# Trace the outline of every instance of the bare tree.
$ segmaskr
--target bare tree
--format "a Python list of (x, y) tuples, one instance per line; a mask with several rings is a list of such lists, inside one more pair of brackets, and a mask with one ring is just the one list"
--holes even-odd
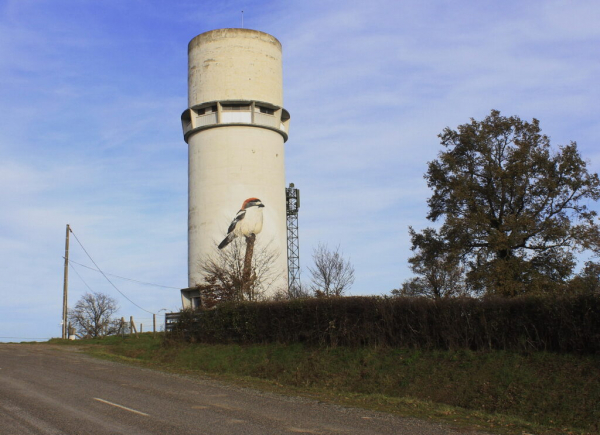
[(267, 289), (272, 286), (282, 272), (273, 270), (272, 265), (276, 263), (279, 254), (267, 244), (262, 246), (252, 246), (253, 252), (251, 256), (247, 255), (248, 244), (241, 238), (236, 238), (230, 244), (228, 250), (215, 250), (214, 254), (201, 261), (199, 265), (204, 277), (204, 282), (197, 286), (200, 291), (202, 304), (205, 308), (209, 308), (220, 302), (227, 301), (240, 301), (244, 300), (253, 301), (264, 299)]
[(297, 283), (296, 286), (288, 288), (286, 299), (299, 299), (311, 297), (310, 291), (308, 291), (305, 287), (305, 286), (300, 283)]
[(115, 334), (118, 330), (118, 321), (112, 317), (118, 309), (116, 300), (105, 294), (97, 292), (84, 294), (69, 313), (69, 320), (76, 331), (76, 335), (82, 338), (92, 338)]
[(312, 257), (314, 262), (314, 267), (308, 267), (311, 277), (311, 283), (310, 287), (315, 296), (341, 296), (351, 287), (354, 282), (354, 268), (349, 260), (345, 260), (339, 249), (339, 244), (334, 250), (330, 250), (326, 244), (320, 243), (313, 251)]
[(277, 301), (283, 301), (288, 300), (309, 298), (313, 296), (312, 295), (309, 290), (302, 285), (298, 283), (297, 286), (278, 289), (276, 292), (270, 295), (270, 299)]

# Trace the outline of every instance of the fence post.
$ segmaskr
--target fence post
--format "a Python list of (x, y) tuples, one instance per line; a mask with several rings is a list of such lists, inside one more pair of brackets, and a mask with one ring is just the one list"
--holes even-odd
[(133, 316), (130, 316), (130, 323), (132, 331), (134, 331), (136, 338), (138, 338), (138, 334), (137, 331), (133, 318)]
[(156, 314), (153, 314), (153, 337), (157, 336), (156, 335)]

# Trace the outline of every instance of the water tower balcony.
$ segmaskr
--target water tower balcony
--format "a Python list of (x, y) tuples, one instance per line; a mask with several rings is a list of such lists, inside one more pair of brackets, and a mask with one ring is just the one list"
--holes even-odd
[(191, 135), (206, 129), (230, 126), (250, 126), (269, 129), (277, 132), (282, 135), (284, 142), (288, 139), (290, 116), (286, 109), (266, 102), (242, 100), (225, 100), (209, 102), (194, 106), (184, 111), (181, 117), (184, 138), (186, 142)]

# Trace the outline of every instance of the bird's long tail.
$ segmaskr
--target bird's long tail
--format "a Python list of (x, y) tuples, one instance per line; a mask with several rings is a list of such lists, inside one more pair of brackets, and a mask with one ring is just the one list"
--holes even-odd
[(218, 249), (222, 249), (228, 245), (235, 238), (235, 234), (232, 232), (230, 232), (223, 240), (218, 246)]

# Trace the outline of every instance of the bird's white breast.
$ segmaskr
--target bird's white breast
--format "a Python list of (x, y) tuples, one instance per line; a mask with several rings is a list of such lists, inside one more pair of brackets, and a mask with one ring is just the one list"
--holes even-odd
[(251, 207), (246, 210), (245, 217), (236, 226), (236, 231), (240, 226), (239, 231), (239, 235), (247, 236), (253, 233), (257, 234), (261, 232), (263, 224), (263, 217), (262, 208), (255, 207)]

